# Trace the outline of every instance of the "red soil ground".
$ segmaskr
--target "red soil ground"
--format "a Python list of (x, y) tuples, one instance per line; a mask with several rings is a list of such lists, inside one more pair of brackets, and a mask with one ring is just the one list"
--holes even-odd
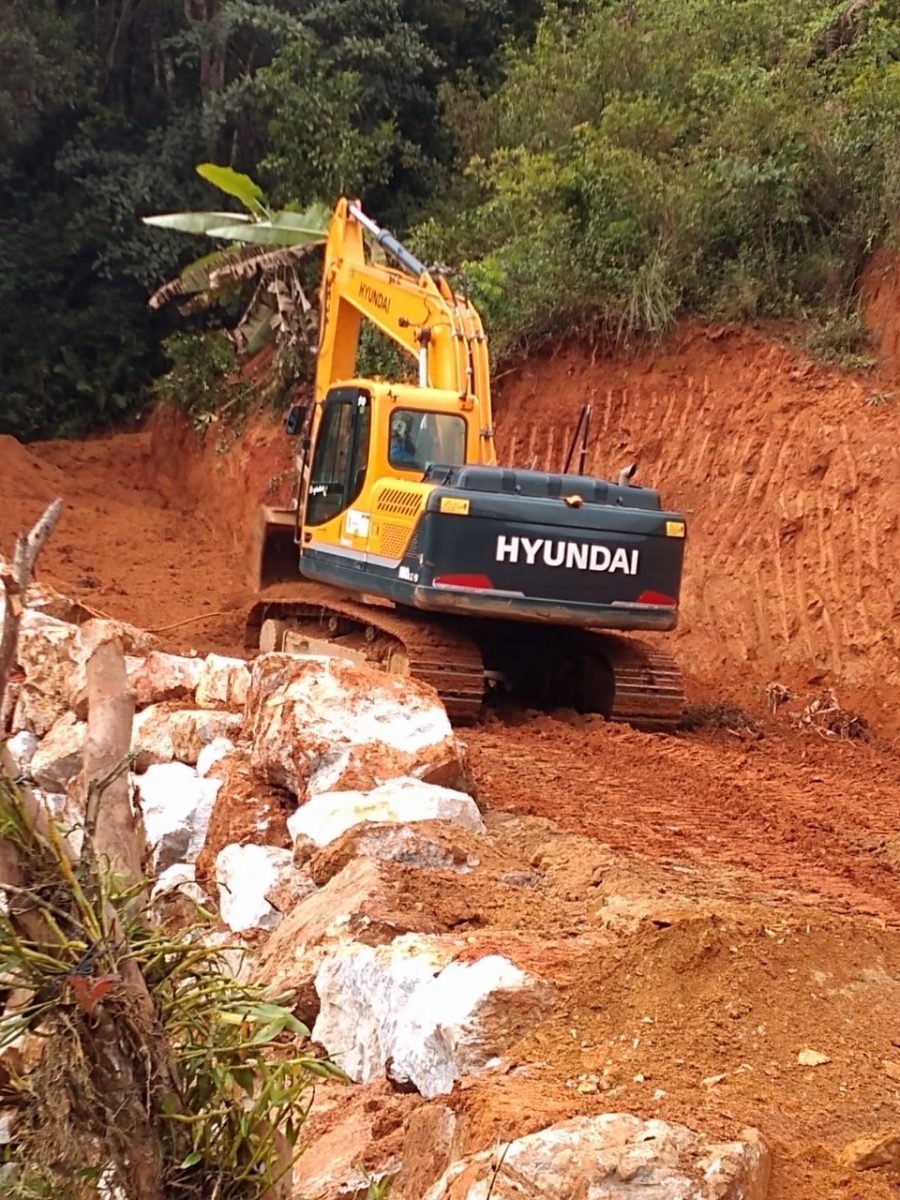
[[(762, 736), (725, 728), (658, 738), (561, 713), (497, 715), (468, 733), (482, 807), (501, 825), (513, 815), (526, 842), (537, 818), (550, 818), (565, 832), (545, 836), (560, 888), (560, 947), (546, 962), (565, 991), (567, 1010), (520, 1049), (518, 1061), (543, 1064), (498, 1086), (475, 1085), (459, 1099), (473, 1133), (510, 1136), (558, 1114), (609, 1107), (606, 1096), (578, 1097), (564, 1081), (619, 1058), (617, 1106), (686, 1120), (726, 1135), (752, 1120), (774, 1141), (778, 1155), (773, 1200), (893, 1196), (896, 1183), (880, 1172), (852, 1176), (836, 1165), (835, 1151), (854, 1137), (896, 1122), (900, 1087), (881, 1062), (900, 1059), (896, 1015), (900, 978), (900, 780), (895, 739), (900, 730), (900, 455), (897, 426), (900, 325), (896, 266), (885, 256), (868, 273), (869, 313), (885, 353), (875, 373), (851, 375), (813, 364), (785, 344), (748, 330), (689, 326), (636, 360), (598, 358), (577, 344), (531, 363), (504, 380), (496, 405), (498, 441), (506, 461), (559, 467), (582, 403), (593, 404), (591, 469), (608, 474), (637, 458), (640, 481), (654, 484), (690, 520), (683, 623), (670, 644), (688, 672), (691, 701), (737, 703), (761, 724)], [(102, 612), (163, 631), (171, 648), (238, 650), (249, 589), (248, 552), (257, 502), (283, 494), (291, 450), (272, 422), (260, 421), (230, 449), (202, 446), (169, 415), (160, 414), (138, 434), (27, 447), (0, 437), (0, 549), (57, 494), (66, 500), (65, 516), (41, 561), (43, 578)], [(695, 926), (669, 938), (666, 925), (605, 950), (574, 937), (591, 932), (590, 886), (598, 842), (640, 859), (659, 875), (658, 894), (683, 894), (684, 877), (708, 883)], [(869, 741), (828, 739), (795, 723), (801, 708), (827, 684), (871, 725)], [(644, 1015), (661, 1022), (643, 1057), (608, 1050), (618, 1040), (627, 1046)], [(798, 1049), (824, 1041), (835, 1065), (804, 1073), (795, 1067)], [(791, 686), (797, 698), (773, 715), (766, 709), (765, 686), (775, 681)], [(753, 1022), (736, 1042), (729, 1003), (750, 1005)], [(751, 1068), (718, 1088), (698, 1081), (747, 1060)], [(735, 905), (765, 904), (766, 920)]]

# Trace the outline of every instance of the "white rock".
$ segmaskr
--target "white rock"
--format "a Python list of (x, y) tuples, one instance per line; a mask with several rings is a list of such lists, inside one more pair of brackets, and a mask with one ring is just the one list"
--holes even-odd
[(132, 747), (137, 756), (136, 766), (141, 771), (152, 765), (176, 761), (195, 765), (203, 748), (220, 738), (227, 738), (239, 731), (242, 720), (240, 715), (227, 712), (191, 709), (171, 709), (165, 706), (153, 705), (138, 713), (134, 719)]
[(407, 775), (452, 787), (464, 785), (466, 778), (463, 748), (454, 736), (446, 714), (434, 690), (415, 680), (386, 674), (367, 665), (338, 658), (298, 658), (280, 653), (261, 654), (254, 662), (246, 709), (245, 732), (253, 742), (253, 767), (272, 783), (289, 789), (300, 797), (330, 791), (356, 789), (367, 791), (388, 779)]
[(82, 768), (87, 729), (86, 723), (78, 721), (73, 713), (65, 713), (53, 726), (38, 746), (31, 760), (30, 774), (41, 789), (50, 792), (62, 792)]
[(246, 702), (250, 683), (250, 670), (245, 660), (211, 654), (205, 659), (196, 690), (196, 704), (202, 708), (217, 708), (222, 707), (235, 711), (242, 710)]
[(196, 867), (195, 863), (179, 862), (171, 865), (160, 874), (155, 883), (151, 893), (151, 901), (156, 898), (185, 884), (196, 882)]
[(25, 681), (20, 691), (13, 720), (15, 729), (30, 731), (42, 738), (69, 707), (69, 689), (75, 670), (74, 658), (78, 639), (78, 626), (27, 608), (22, 616), (17, 649), (17, 659), (25, 674)]
[(13, 768), (17, 777), (30, 777), (30, 765), (39, 743), (37, 736), (28, 730), (23, 730), (6, 740), (5, 746), (11, 757)]
[(518, 1200), (639, 1200), (765, 1200), (772, 1161), (756, 1130), (745, 1130), (741, 1142), (715, 1143), (686, 1127), (657, 1120), (642, 1120), (628, 1113), (612, 1113), (591, 1117), (578, 1117), (453, 1163), (423, 1200), (505, 1200), (514, 1196)]
[(369, 946), (386, 943), (405, 933), (435, 934), (440, 926), (422, 905), (416, 905), (404, 884), (403, 871), (392, 864), (366, 858), (352, 858), (321, 889), (315, 889), (312, 879), (297, 872), (298, 881), (305, 881), (310, 894), (292, 904), (275, 904), (286, 916), (268, 939), (257, 964), (256, 978), (278, 994), (291, 994), (295, 1012), (307, 1024), (315, 1021), (319, 1008), (315, 985), (316, 976), (324, 959), (338, 944), (364, 941)]
[(216, 797), (221, 783), (213, 779), (201, 779), (191, 767), (181, 763), (164, 763), (150, 766), (145, 773), (135, 778), (136, 793), (143, 816), (146, 836), (153, 852), (152, 865), (154, 873), (159, 874), (172, 864), (194, 862), (203, 848)]
[(201, 777), (205, 777), (215, 765), (235, 749), (234, 743), (225, 737), (217, 737), (209, 744), (203, 747), (198, 756), (196, 767), (198, 773)]
[(800, 1065), (813, 1067), (828, 1064), (831, 1060), (830, 1056), (822, 1052), (809, 1048), (804, 1048), (798, 1053), (797, 1060)]
[(168, 654), (153, 650), (146, 658), (128, 658), (127, 663), (128, 680), (135, 697), (136, 706), (140, 708), (166, 701), (190, 698), (194, 695), (204, 667), (203, 659)]
[(0, 1146), (5, 1146), (10, 1144), (14, 1141), (15, 1110), (8, 1109), (6, 1110), (0, 1110)]
[(527, 975), (502, 956), (490, 955), (470, 963), (451, 962), (462, 946), (457, 940), (409, 935), (379, 947), (352, 944), (338, 948), (324, 960), (315, 979), (321, 1007), (312, 1035), (353, 1079), (363, 1083), (383, 1073), (390, 1059), (392, 1076), (399, 1082), (410, 1082), (427, 1098), (450, 1092), (456, 1079), (484, 1068), (548, 1013), (556, 993), (544, 982)]
[(391, 1076), (399, 1082), (411, 1081), (425, 1098), (451, 1092), (455, 1080), (481, 1069), (508, 1049), (527, 1028), (534, 1027), (552, 1009), (554, 994), (546, 984), (527, 975), (502, 955), (489, 955), (474, 962), (453, 962), (411, 996), (398, 1023), (392, 1058)]
[(317, 974), (315, 984), (320, 1001), (320, 1009), (313, 1031), (313, 1039), (327, 1049), (341, 1068), (356, 1082), (367, 1082), (383, 1074), (394, 1047), (399, 1016), (411, 996), (434, 978), (462, 947), (462, 943), (411, 934), (399, 937), (387, 945), (372, 947), (354, 943), (341, 947), (326, 957)]
[(429, 820), (442, 820), (454, 823), (475, 833), (485, 833), (485, 827), (479, 811), (473, 799), (465, 793), (432, 784), (410, 777), (389, 780), (370, 791), (324, 792), (314, 796), (299, 808), (288, 820), (288, 828), (293, 840), (308, 838), (321, 848), (333, 842), (347, 830), (365, 822), (404, 824)]
[(266, 897), (289, 878), (293, 870), (292, 851), (271, 846), (229, 844), (216, 857), (215, 875), (219, 890), (220, 916), (232, 931), (241, 932), (253, 929), (274, 929), (281, 919), (281, 915)]
[(28, 729), (40, 736), (69, 708), (82, 720), (86, 715), (86, 662), (99, 640), (113, 634), (121, 640), (126, 651), (137, 649), (145, 652), (150, 650), (154, 639), (148, 634), (125, 623), (92, 619), (80, 626), (26, 608), (20, 630), (17, 658), (25, 674), (25, 681), (18, 699), (15, 718), (17, 728)]

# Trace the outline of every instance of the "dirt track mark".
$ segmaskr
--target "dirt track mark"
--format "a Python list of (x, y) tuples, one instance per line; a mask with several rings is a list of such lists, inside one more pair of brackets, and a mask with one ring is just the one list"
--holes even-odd
[[(589, 364), (586, 355), (574, 349), (546, 362), (534, 361), (507, 386), (498, 405), (497, 432), (501, 459), (559, 470), (583, 402), (594, 404), (589, 470), (612, 478), (626, 461), (639, 460), (639, 479), (660, 487), (664, 502), (688, 515), (689, 538), (681, 630), (675, 635), (675, 652), (696, 664), (697, 673), (717, 674), (730, 664), (770, 679), (784, 672), (796, 683), (826, 673), (857, 695), (875, 681), (900, 696), (900, 630), (894, 598), (900, 584), (900, 454), (890, 413), (864, 403), (871, 384), (811, 365), (783, 347), (773, 346), (754, 334), (697, 330), (670, 351), (636, 365), (626, 378), (621, 364)], [(887, 709), (890, 696), (872, 698), (875, 708)]]
[(775, 887), (813, 895), (823, 908), (873, 916), (900, 927), (900, 879), (888, 860), (872, 849), (891, 840), (900, 824), (900, 771), (871, 748), (848, 743), (825, 743), (812, 734), (805, 738), (772, 736), (744, 746), (726, 736), (647, 736), (592, 721), (584, 724), (539, 717), (509, 726), (498, 722), (467, 734), (487, 807), (543, 816), (610, 845), (673, 860), (714, 861), (751, 869)]

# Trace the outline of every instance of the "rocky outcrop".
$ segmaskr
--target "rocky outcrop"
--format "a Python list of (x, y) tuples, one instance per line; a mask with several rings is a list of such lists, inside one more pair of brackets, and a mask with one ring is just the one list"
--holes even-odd
[(367, 792), (347, 791), (325, 792), (312, 797), (295, 812), (288, 822), (288, 828), (294, 842), (307, 843), (319, 848), (329, 845), (349, 829), (368, 822), (390, 825), (395, 828), (411, 822), (441, 820), (454, 823), (472, 832), (484, 833), (484, 824), (476, 804), (470, 796), (460, 791), (428, 783), (416, 778), (407, 776), (389, 780)]
[(488, 955), (473, 961), (454, 961), (465, 946), (459, 940), (406, 935), (378, 948), (351, 942), (325, 957), (315, 980), (321, 1007), (312, 1037), (338, 1058), (340, 1067), (354, 1080), (366, 1082), (387, 1071), (396, 1082), (411, 1083), (426, 1098), (449, 1092), (457, 1078), (482, 1069), (543, 1018), (552, 1006), (554, 990), (544, 981), (531, 977), (501, 955)]
[(447, 715), (434, 691), (416, 680), (387, 675), (370, 666), (335, 658), (295, 658), (287, 654), (263, 654), (254, 662), (245, 714), (245, 735), (252, 741), (253, 766), (275, 785), (286, 787), (301, 800), (326, 792), (355, 790), (368, 791), (389, 779), (408, 776), (450, 787), (465, 788), (467, 776), (462, 747), (452, 732)]
[(643, 1120), (628, 1113), (612, 1113), (576, 1118), (453, 1163), (423, 1200), (573, 1200), (625, 1200), (651, 1197), (655, 1200), (765, 1200), (771, 1166), (769, 1153), (754, 1130), (746, 1130), (741, 1141), (717, 1143), (683, 1126), (656, 1120)]

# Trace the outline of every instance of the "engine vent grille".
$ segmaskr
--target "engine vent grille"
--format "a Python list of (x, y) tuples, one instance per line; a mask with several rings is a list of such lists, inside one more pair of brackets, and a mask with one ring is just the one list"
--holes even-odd
[(376, 505), (375, 511), (379, 513), (387, 513), (406, 516), (413, 516), (417, 514), (421, 506), (423, 498), (421, 492), (409, 492), (401, 489), (389, 488), (379, 494)]
[(382, 526), (381, 537), (381, 552), (385, 557), (399, 559), (403, 557), (412, 531), (409, 526), (385, 521)]

